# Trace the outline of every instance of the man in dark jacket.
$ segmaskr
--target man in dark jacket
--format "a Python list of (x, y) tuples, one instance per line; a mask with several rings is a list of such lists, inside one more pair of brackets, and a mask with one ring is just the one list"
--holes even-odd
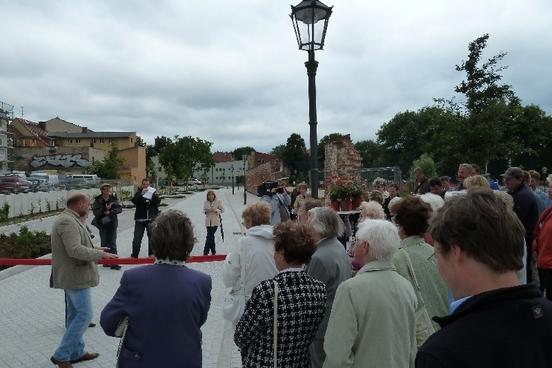
[(525, 229), (525, 239), (527, 251), (526, 263), (527, 277), (527, 283), (533, 282), (532, 271), (532, 266), (533, 260), (531, 247), (533, 240), (533, 233), (539, 217), (538, 203), (533, 193), (526, 183), (523, 170), (518, 167), (510, 167), (502, 175), (506, 186), (514, 201), (514, 211), (517, 215)]
[(416, 184), (415, 182), (415, 187), (413, 193), (414, 194), (422, 195), (430, 191), (428, 178), (426, 176), (424, 171), (421, 167), (417, 167), (414, 171), (415, 178)]
[[(98, 228), (100, 233), (101, 245), (108, 248), (110, 253), (117, 254), (117, 250), (116, 239), (117, 235), (118, 219), (117, 215), (122, 212), (122, 207), (116, 195), (112, 193), (110, 184), (105, 183), (100, 186), (101, 194), (96, 197), (92, 206), (94, 217), (92, 224)], [(121, 269), (121, 266), (117, 265), (113, 265), (109, 268), (117, 270)]]
[(142, 239), (145, 231), (147, 232), (148, 240), (148, 255), (153, 255), (149, 244), (149, 240), (151, 236), (151, 232), (150, 225), (152, 221), (159, 213), (159, 209), (160, 199), (156, 193), (154, 188), (150, 187), (150, 183), (148, 179), (143, 179), (142, 184), (138, 191), (135, 194), (131, 201), (135, 204), (136, 208), (134, 219), (135, 219), (135, 224), (134, 235), (132, 245), (132, 252), (131, 257), (136, 258), (139, 256)]
[(528, 367), (537, 368), (552, 367), (552, 349), (548, 346), (552, 340), (552, 302), (544, 299), (536, 284), (520, 285), (516, 273), (522, 266), (523, 248), (525, 230), (514, 212), (508, 208), (493, 192), (485, 189), (473, 189), (464, 196), (449, 199), (431, 220), (430, 233), (433, 239), (438, 270), (455, 298), (451, 305), (452, 315), (433, 318), (442, 328), (429, 338), (419, 350), (416, 359), (416, 368), (495, 367)]

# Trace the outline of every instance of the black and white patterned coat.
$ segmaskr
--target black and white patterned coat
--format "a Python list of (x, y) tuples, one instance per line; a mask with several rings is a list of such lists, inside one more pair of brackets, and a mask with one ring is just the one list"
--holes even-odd
[(236, 328), (234, 340), (241, 352), (243, 367), (273, 367), (273, 308), (274, 290), (273, 279), (277, 282), (279, 288), (278, 305), (278, 349), (277, 366), (291, 368), (310, 367), (309, 346), (324, 315), (326, 298), (326, 289), (324, 284), (301, 271), (280, 272), (271, 280), (262, 281), (253, 291), (251, 298), (247, 303), (245, 311)]

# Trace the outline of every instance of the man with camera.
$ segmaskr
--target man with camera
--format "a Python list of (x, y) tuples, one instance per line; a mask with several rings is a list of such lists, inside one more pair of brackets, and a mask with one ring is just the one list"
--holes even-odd
[(262, 200), (268, 203), (272, 207), (271, 222), (273, 226), (290, 219), (290, 213), (291, 199), (287, 190), (284, 182), (267, 181), (261, 184), (258, 188), (258, 194)]

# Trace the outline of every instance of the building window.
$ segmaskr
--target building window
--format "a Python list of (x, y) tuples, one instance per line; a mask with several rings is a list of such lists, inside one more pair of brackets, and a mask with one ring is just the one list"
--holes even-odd
[(130, 138), (130, 143), (133, 143), (133, 138)]
[(100, 139), (100, 143), (104, 143), (104, 139)]

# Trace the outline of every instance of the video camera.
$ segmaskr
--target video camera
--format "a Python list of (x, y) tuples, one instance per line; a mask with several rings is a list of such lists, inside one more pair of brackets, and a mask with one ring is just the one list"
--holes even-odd
[(265, 181), (257, 187), (257, 192), (259, 197), (261, 197), (265, 195), (272, 196), (273, 194), (272, 189), (274, 188), (278, 188), (278, 183), (274, 181)]

